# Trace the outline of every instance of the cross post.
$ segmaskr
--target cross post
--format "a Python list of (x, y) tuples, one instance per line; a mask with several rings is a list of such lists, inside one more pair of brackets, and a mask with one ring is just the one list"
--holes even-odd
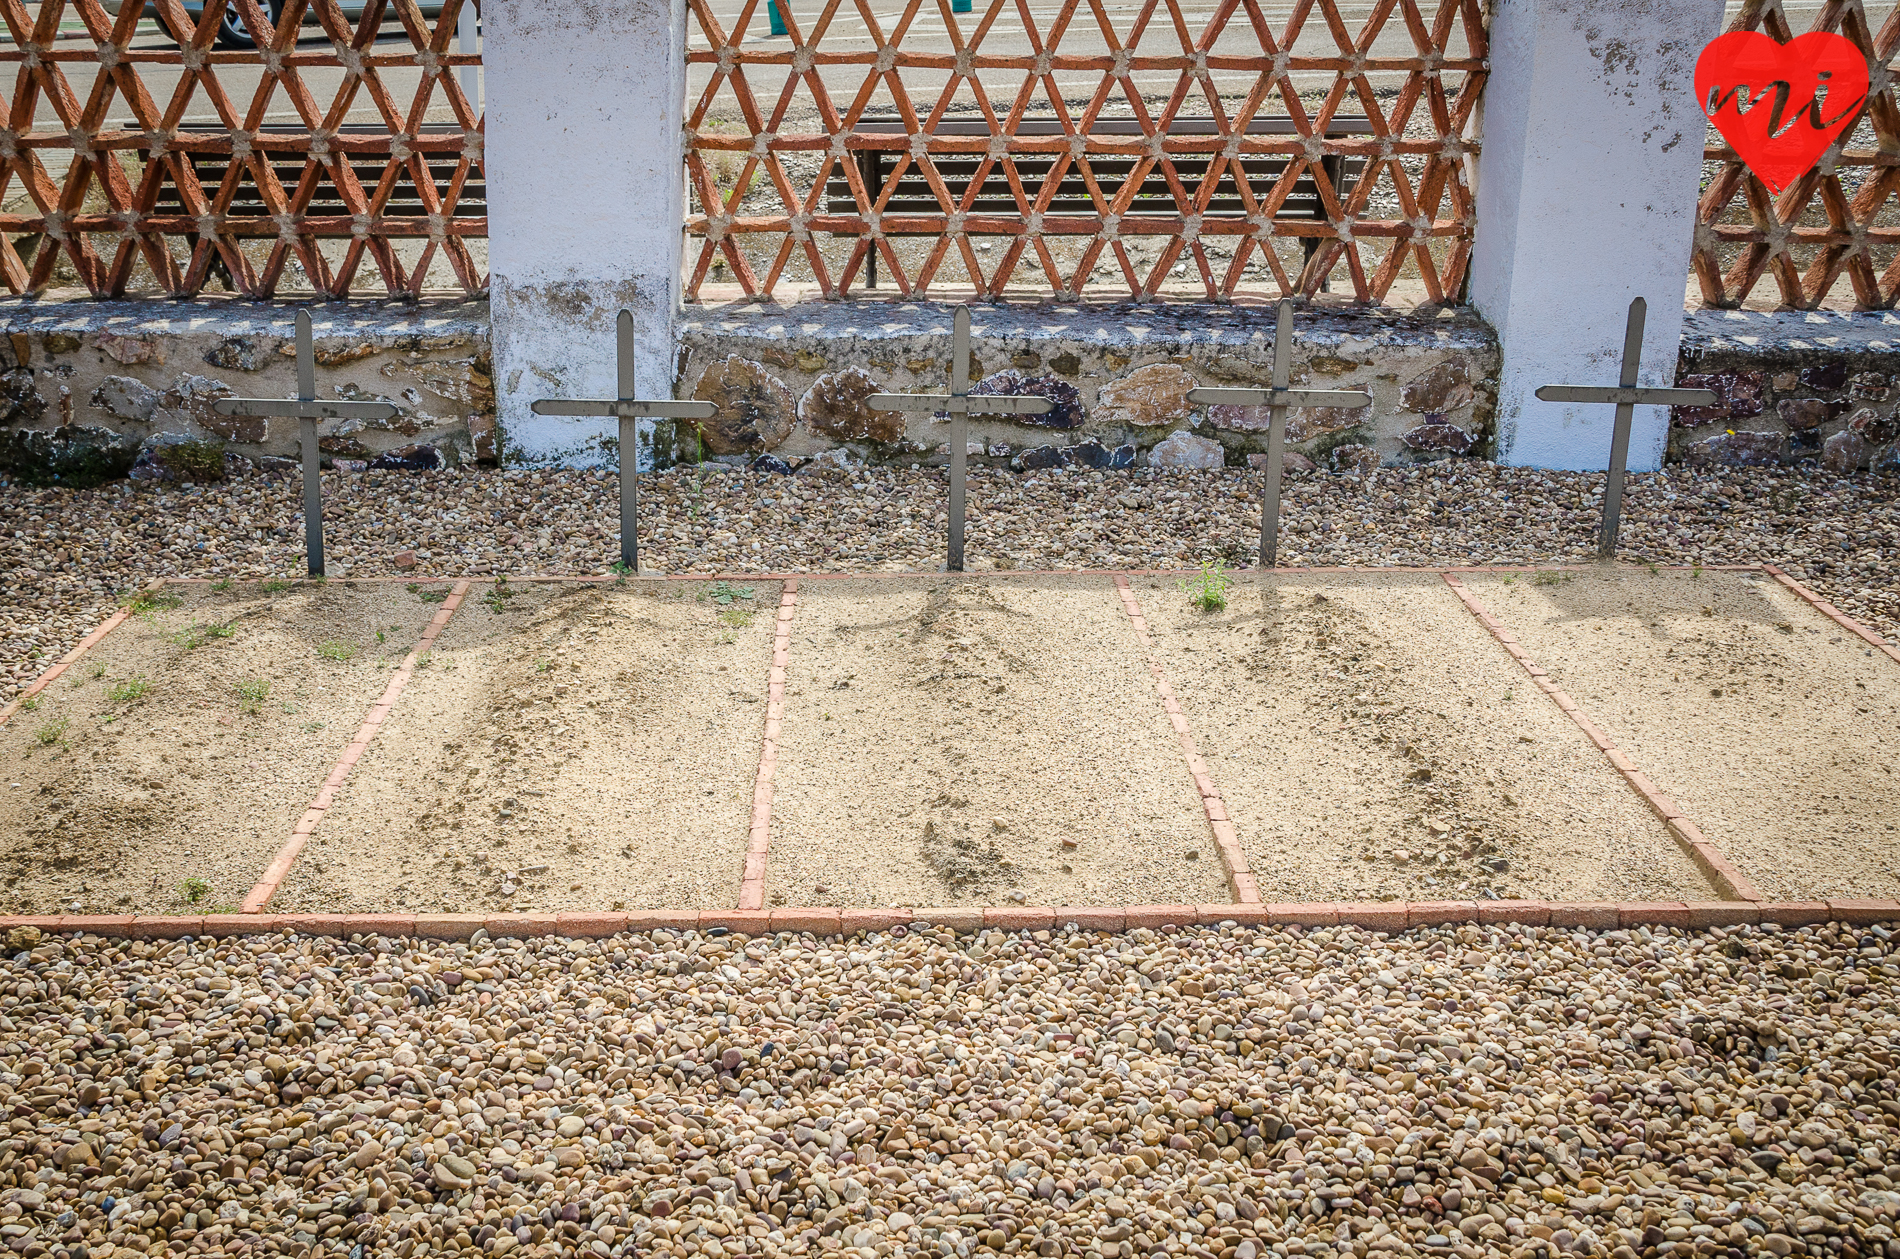
[(1713, 391), (1701, 389), (1637, 387), (1642, 337), (1646, 319), (1646, 301), (1639, 295), (1629, 304), (1618, 386), (1614, 388), (1547, 384), (1534, 392), (1538, 399), (1551, 402), (1610, 404), (1616, 405), (1609, 469), (1605, 487), (1599, 541), (1600, 558), (1614, 558), (1620, 526), (1621, 505), (1635, 405), (1696, 406), (1714, 405), (1719, 399)]
[(968, 417), (972, 414), (1005, 414), (1024, 415), (1045, 414), (1055, 405), (1046, 398), (1015, 395), (973, 395), (969, 394), (970, 316), (968, 305), (959, 305), (955, 310), (952, 348), (951, 387), (949, 394), (873, 394), (865, 402), (874, 409), (910, 412), (949, 413), (951, 420), (947, 571), (964, 571), (965, 488), (968, 441)]
[(610, 400), (577, 400), (545, 399), (534, 401), (530, 407), (535, 414), (565, 416), (615, 416), (618, 420), (617, 450), (620, 517), (620, 563), (631, 573), (639, 573), (637, 518), (637, 420), (643, 418), (705, 419), (713, 417), (718, 408), (711, 402), (637, 398), (635, 371), (633, 316), (624, 309), (618, 315), (616, 333), (618, 398)]
[(295, 400), (224, 397), (213, 401), (213, 410), (221, 415), (248, 417), (295, 418), (299, 420), (300, 445), (307, 570), (313, 578), (324, 575), (322, 504), (319, 459), (318, 422), (322, 419), (388, 419), (399, 413), (394, 404), (378, 402), (321, 401), (316, 398), (314, 353), (311, 320), (307, 310), (296, 314), (296, 355), (298, 391)]
[(1287, 408), (1294, 406), (1370, 407), (1373, 399), (1361, 390), (1289, 389), (1294, 302), (1289, 299), (1279, 303), (1276, 319), (1272, 389), (1203, 387), (1192, 388), (1186, 397), (1195, 404), (1221, 404), (1271, 407), (1267, 463), (1263, 493), (1259, 567), (1269, 569), (1276, 565)]

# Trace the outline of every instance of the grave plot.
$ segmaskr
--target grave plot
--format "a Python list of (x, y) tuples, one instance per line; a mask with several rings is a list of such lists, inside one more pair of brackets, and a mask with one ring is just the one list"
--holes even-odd
[(621, 584), (500, 583), (473, 588), (270, 905), (273, 910), (462, 912), (629, 908), (721, 908), (736, 903), (766, 705), (766, 687), (779, 583), (633, 581)]
[(1245, 847), (1264, 900), (1463, 899), (1486, 896), (1584, 900), (1714, 899), (1715, 894), (1656, 818), (1577, 728), (1529, 679), (1433, 573), (1240, 577), (1223, 612), (1198, 611), (1175, 580), (1136, 578), (1132, 583), (1179, 701)]
[(198, 584), (167, 585), (41, 693), (33, 711), (20, 711), (0, 729), (0, 868), (6, 912), (199, 912), (238, 904), (286, 838), (400, 661), (421, 635), (437, 606), (398, 584), (333, 582), (241, 583), (221, 590)]
[(1615, 742), (1771, 900), (1897, 896), (1900, 885), (1900, 665), (1870, 649), (1764, 573), (1611, 570), (1601, 572), (1467, 577), (1466, 585)]
[(1233, 899), (1196, 794), (1111, 578), (1095, 575), (997, 580), (954, 577), (805, 581), (794, 620), (767, 878), (768, 904), (857, 905), (1205, 903)]

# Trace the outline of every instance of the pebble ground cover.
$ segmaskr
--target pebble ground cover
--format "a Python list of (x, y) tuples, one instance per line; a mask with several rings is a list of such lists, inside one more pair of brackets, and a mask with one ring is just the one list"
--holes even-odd
[[(255, 478), (153, 491), (122, 483), (84, 492), (7, 487), (0, 494), (0, 697), (23, 686), (104, 618), (125, 591), (156, 576), (291, 576), (302, 572), (302, 538), (296, 481)], [(941, 564), (945, 486), (940, 471), (881, 468), (756, 475), (709, 465), (646, 478), (642, 486), (643, 562), (655, 571), (930, 569)], [(1674, 470), (1632, 478), (1624, 507), (1623, 558), (1661, 564), (1774, 562), (1880, 633), (1900, 636), (1900, 592), (1893, 577), (1900, 546), (1900, 476), (1836, 478), (1808, 470)], [(1284, 564), (1347, 565), (1580, 561), (1593, 557), (1602, 477), (1459, 462), (1383, 470), (1364, 478), (1313, 473), (1289, 479), (1281, 558)], [(603, 572), (617, 556), (615, 483), (597, 472), (476, 472), (325, 474), (326, 531), (332, 573), (398, 575), (397, 557), (413, 552), (418, 576)], [(1258, 542), (1259, 475), (1242, 471), (1014, 472), (971, 470), (969, 567), (1193, 567), (1209, 556), (1248, 564)]]
[(0, 1156), (0, 1228), (16, 1253), (112, 1259), (135, 1255), (737, 1255), (1193, 1257), (1380, 1254), (1690, 1256), (1893, 1254), (1898, 1177), (1894, 942), (1885, 928), (1572, 931), (1531, 927), (1428, 928), (1389, 938), (1365, 930), (1225, 927), (1130, 933), (890, 931), (845, 940), (658, 932), (588, 940), (220, 939), (121, 942), (14, 929), (0, 1022), (0, 1096), (14, 1117)]

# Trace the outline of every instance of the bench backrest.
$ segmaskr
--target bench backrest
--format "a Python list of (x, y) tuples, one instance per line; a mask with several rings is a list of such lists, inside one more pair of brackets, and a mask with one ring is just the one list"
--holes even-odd
[[(883, 210), (884, 215), (937, 215), (943, 208), (920, 170), (913, 163), (899, 180)], [(1097, 210), (1078, 165), (1070, 163), (1045, 211), (1051, 214), (1091, 214)], [(1103, 197), (1111, 201), (1122, 192), (1140, 158), (1095, 152), (1086, 159)], [(932, 154), (932, 162), (959, 205), (984, 158), (981, 154)], [(1002, 170), (993, 168), (968, 212), (976, 214), (1017, 214), (1020, 210)], [(1311, 174), (1302, 172), (1276, 217), (1287, 219), (1323, 219), (1327, 217)], [(1152, 168), (1129, 204), (1128, 214), (1140, 215), (1145, 207), (1172, 215), (1178, 211), (1163, 171)], [(1059, 157), (1055, 154), (1017, 153), (1011, 157), (1028, 197), (1036, 198)], [(1262, 154), (1239, 159), (1257, 198), (1283, 174), (1288, 160), (1284, 154)], [(1230, 170), (1224, 173), (1204, 214), (1224, 218), (1242, 218), (1247, 214)], [(1343, 198), (1363, 171), (1367, 160), (1357, 156), (1330, 156), (1322, 159), (1337, 194)], [(896, 165), (896, 154), (860, 149), (859, 171), (875, 195)], [(1215, 154), (1176, 153), (1170, 159), (1191, 195), (1204, 177)], [(834, 214), (857, 211), (846, 172), (835, 167), (827, 182), (827, 211)], [(992, 133), (986, 120), (942, 120), (932, 134), (947, 137), (987, 137)], [(1376, 134), (1364, 116), (1336, 116), (1324, 133), (1329, 138)], [(1219, 128), (1211, 117), (1176, 118), (1166, 134), (1173, 136), (1219, 135)], [(1091, 135), (1140, 136), (1143, 129), (1133, 117), (1097, 119)], [(1014, 132), (1019, 137), (1060, 136), (1065, 129), (1055, 118), (1023, 119)], [(1297, 135), (1289, 117), (1254, 118), (1247, 128), (1247, 135)], [(854, 133), (903, 135), (906, 129), (901, 119), (867, 119), (857, 123)]]

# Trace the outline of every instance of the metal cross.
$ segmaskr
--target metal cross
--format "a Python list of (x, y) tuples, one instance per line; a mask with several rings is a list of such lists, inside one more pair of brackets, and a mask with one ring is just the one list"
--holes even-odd
[(1187, 398), (1196, 404), (1221, 404), (1271, 407), (1267, 465), (1264, 482), (1259, 567), (1272, 568), (1276, 564), (1287, 409), (1294, 406), (1370, 407), (1372, 400), (1367, 393), (1357, 390), (1296, 389), (1288, 388), (1294, 303), (1291, 299), (1280, 302), (1277, 313), (1271, 389), (1199, 387), (1189, 390)]
[(294, 400), (223, 397), (212, 402), (213, 410), (221, 415), (299, 419), (307, 568), (311, 577), (324, 575), (321, 484), (319, 472), (318, 423), (320, 419), (388, 419), (399, 413), (396, 405), (384, 402), (320, 401), (315, 397), (315, 364), (310, 315), (300, 310), (296, 317), (296, 354), (298, 393)]
[(624, 309), (618, 315), (616, 334), (618, 398), (611, 400), (576, 400), (544, 399), (531, 403), (534, 414), (568, 416), (613, 416), (618, 418), (617, 458), (619, 487), (621, 564), (630, 572), (639, 572), (637, 520), (637, 421), (642, 418), (708, 419), (718, 410), (712, 402), (641, 399), (636, 396), (633, 316)]
[(1703, 406), (1716, 404), (1718, 395), (1707, 389), (1663, 388), (1640, 388), (1636, 386), (1646, 312), (1646, 301), (1638, 296), (1629, 304), (1618, 388), (1559, 385), (1546, 385), (1535, 390), (1536, 398), (1550, 402), (1612, 404), (1616, 406), (1608, 477), (1605, 485), (1598, 554), (1605, 559), (1614, 557), (1620, 524), (1621, 503), (1632, 425), (1633, 410), (1635, 405)]
[(1042, 397), (1011, 395), (973, 395), (969, 394), (970, 316), (968, 305), (960, 305), (955, 309), (951, 372), (951, 388), (948, 394), (873, 394), (865, 402), (874, 409), (913, 412), (949, 413), (951, 420), (947, 571), (964, 571), (964, 547), (965, 488), (969, 414), (1004, 414), (1027, 415), (1044, 414), (1053, 409), (1054, 403)]

